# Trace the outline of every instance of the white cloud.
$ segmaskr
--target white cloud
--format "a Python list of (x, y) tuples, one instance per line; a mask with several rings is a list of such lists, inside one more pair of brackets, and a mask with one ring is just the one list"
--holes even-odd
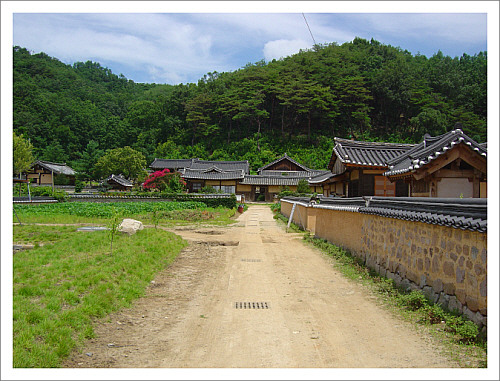
[(300, 49), (307, 49), (312, 47), (312, 44), (308, 43), (301, 39), (297, 40), (287, 40), (279, 39), (281, 40), (270, 41), (265, 44), (263, 49), (265, 61), (269, 61), (273, 59), (278, 59), (292, 55), (298, 53)]
[[(90, 60), (105, 63), (113, 70), (113, 63), (122, 68), (131, 68), (122, 72), (142, 71), (144, 79), (153, 66), (149, 82), (160, 78), (180, 78), (184, 81), (195, 82), (209, 71), (234, 71), (250, 62), (256, 62), (262, 59), (270, 60), (294, 54), (313, 45), (313, 40), (302, 13), (292, 13), (48, 13), (14, 14), (14, 43), (36, 52), (42, 51), (67, 63)], [(484, 41), (485, 30), (479, 17), (468, 15), (388, 14), (304, 13), (316, 43), (347, 42), (357, 36), (369, 39), (373, 37), (383, 43), (407, 45), (407, 41), (417, 44), (418, 49), (431, 41), (440, 46), (440, 41), (454, 43), (458, 40), (464, 44), (478, 39)], [(279, 10), (295, 11), (296, 7), (282, 7), (286, 3), (279, 2)], [(124, 3), (123, 9), (114, 10), (128, 12), (128, 3)], [(199, 11), (191, 6), (184, 12)], [(216, 9), (220, 12), (227, 11), (223, 5)]]

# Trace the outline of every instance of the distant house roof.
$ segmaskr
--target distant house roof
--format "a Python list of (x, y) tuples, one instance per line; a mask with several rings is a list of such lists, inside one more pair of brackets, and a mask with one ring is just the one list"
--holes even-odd
[(225, 171), (215, 166), (205, 169), (195, 169), (187, 168), (180, 170), (182, 177), (187, 180), (224, 180), (243, 179), (245, 175), (244, 169), (230, 170), (232, 171)]
[(261, 185), (263, 186), (267, 185), (286, 186), (294, 186), (298, 185), (299, 181), (305, 177), (279, 176), (271, 176), (251, 175), (247, 175), (239, 184), (246, 185)]
[(430, 163), (441, 155), (445, 154), (449, 150), (460, 144), (464, 145), (486, 159), (487, 153), (486, 145), (482, 145), (473, 140), (463, 133), (461, 129), (455, 129), (442, 135), (435, 137), (426, 134), (422, 142), (415, 146), (410, 150), (388, 162), (389, 169), (383, 175), (389, 176), (409, 174), (425, 165)]
[(249, 164), (247, 160), (243, 161), (212, 161), (196, 159), (178, 159), (180, 160), (172, 159), (161, 159), (155, 158), (155, 160), (151, 163), (150, 168), (154, 169), (158, 169), (171, 168), (176, 170), (187, 169), (199, 170), (203, 169), (207, 169), (215, 166), (224, 171), (228, 171), (243, 170), (245, 174), (249, 174)]
[(294, 164), (298, 167), (302, 169), (303, 171), (308, 172), (312, 171), (312, 170), (299, 163), (290, 157), (289, 157), (286, 152), (283, 156), (260, 168), (256, 171), (260, 174), (267, 169), (272, 167), (277, 163), (284, 160), (287, 160)]
[(153, 162), (151, 163), (150, 168), (157, 169), (161, 169), (170, 168), (178, 170), (178, 169), (191, 167), (194, 160), (198, 160), (196, 159), (161, 159), (155, 158)]
[(208, 169), (214, 166), (224, 171), (228, 171), (243, 170), (245, 174), (249, 174), (249, 164), (247, 160), (241, 161), (211, 161), (205, 160), (193, 159), (193, 164), (188, 169)]
[(38, 165), (46, 169), (55, 173), (60, 174), (72, 176), (75, 175), (75, 171), (64, 163), (55, 163), (46, 161), (38, 160), (32, 164), (32, 166), (37, 165)]
[(387, 163), (397, 157), (403, 154), (416, 145), (412, 144), (387, 143), (381, 142), (372, 142), (356, 141), (339, 138), (334, 138), (335, 143), (328, 167), (331, 170), (337, 157), (345, 166), (359, 166), (382, 167), (387, 167)]
[(121, 175), (116, 175), (112, 174), (112, 175), (108, 177), (105, 181), (109, 183), (110, 182), (115, 182), (120, 185), (126, 187), (132, 187), (133, 185), (130, 181), (126, 179)]

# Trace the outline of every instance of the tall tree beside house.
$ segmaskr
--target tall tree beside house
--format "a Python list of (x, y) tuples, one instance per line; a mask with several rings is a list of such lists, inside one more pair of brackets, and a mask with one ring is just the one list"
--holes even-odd
[(104, 155), (104, 150), (99, 149), (99, 144), (96, 140), (91, 140), (87, 145), (86, 149), (80, 154), (80, 158), (74, 162), (73, 167), (78, 173), (77, 177), (82, 181), (89, 180), (97, 180), (98, 176), (96, 175), (95, 166), (100, 157)]
[(300, 179), (297, 186), (297, 192), (300, 193), (308, 193), (310, 192), (310, 188), (306, 179), (302, 178), (304, 179)]
[(121, 174), (126, 178), (136, 181), (145, 177), (146, 160), (143, 154), (135, 150), (128, 146), (109, 150), (101, 157), (100, 157), (95, 166), (96, 173), (101, 177), (107, 177), (114, 173), (116, 175)]
[(30, 169), (31, 165), (35, 160), (33, 153), (33, 147), (30, 142), (25, 139), (22, 135), (18, 135), (13, 131), (13, 170), (15, 174), (19, 175), (24, 172)]

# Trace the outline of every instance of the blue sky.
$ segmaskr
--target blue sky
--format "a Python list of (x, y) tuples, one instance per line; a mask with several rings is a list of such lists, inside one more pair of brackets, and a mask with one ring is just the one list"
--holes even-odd
[(325, 2), (285, 2), (169, 2), (136, 2), (71, 2), (37, 3), (13, 2), (10, 15), (12, 26), (11, 43), (37, 53), (42, 51), (68, 64), (78, 61), (92, 60), (136, 82), (147, 82), (177, 84), (197, 81), (206, 73), (215, 71), (222, 72), (237, 70), (249, 62), (278, 59), (312, 47), (314, 39), (318, 43), (336, 42), (340, 44), (351, 41), (356, 37), (371, 39), (430, 57), (439, 50), (452, 57), (488, 50), (488, 13), (496, 2)]

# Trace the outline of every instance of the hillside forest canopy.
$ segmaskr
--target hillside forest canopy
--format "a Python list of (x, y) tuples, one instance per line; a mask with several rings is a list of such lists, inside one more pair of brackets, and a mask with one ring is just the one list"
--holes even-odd
[(128, 146), (143, 153), (148, 165), (156, 158), (176, 159), (197, 158), (208, 160), (248, 160), (253, 171), (286, 153), (296, 160), (313, 169), (326, 169), (336, 137), (368, 141), (418, 143), (426, 133), (436, 136), (452, 129), (457, 121), (462, 124), (464, 132), (479, 143), (487, 140), (487, 51), (452, 58), (439, 51), (430, 58), (372, 40), (355, 38), (352, 42), (321, 44), (283, 59), (251, 63), (233, 72), (209, 72), (196, 83), (174, 85), (137, 83), (91, 61), (66, 64), (44, 53), (35, 54), (22, 47), (13, 46), (13, 131), (29, 140), (37, 159), (67, 163), (71, 166), (82, 167), (92, 165), (109, 150)]

